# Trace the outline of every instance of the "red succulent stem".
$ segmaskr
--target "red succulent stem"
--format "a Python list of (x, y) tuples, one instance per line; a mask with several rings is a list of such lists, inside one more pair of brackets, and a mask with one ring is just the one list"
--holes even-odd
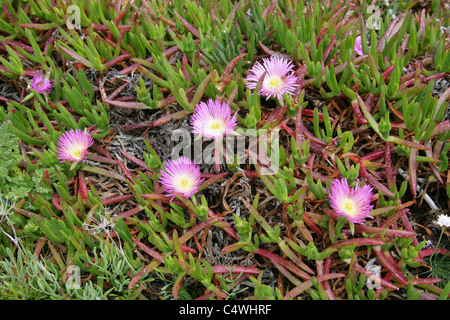
[(38, 257), (43, 248), (47, 242), (47, 238), (48, 237), (44, 236), (40, 238), (37, 243), (36, 246), (34, 253), (36, 257)]
[(361, 159), (369, 161), (372, 161), (377, 159), (385, 155), (385, 150), (376, 150), (369, 153), (368, 153), (361, 157)]
[[(266, 46), (265, 46), (259, 39), (258, 44), (263, 52), (271, 56), (274, 55), (280, 54), (280, 52), (276, 51), (275, 51), (271, 49)], [(293, 58), (289, 55), (281, 53), (281, 55), (289, 60), (290, 60)]]
[[(325, 260), (325, 264), (323, 260), (316, 260), (316, 267), (318, 275), (319, 276), (321, 276), (330, 272), (330, 256)], [(336, 298), (331, 287), (329, 282), (326, 280), (322, 282), (324, 283), (319, 283), (320, 286), (322, 286), (323, 290), (327, 296), (329, 300), (336, 300)]]
[[(9, 102), (10, 100), (0, 95), (0, 101)], [(0, 69), (6, 71), (8, 70), (2, 66), (0, 66)]]
[(94, 143), (90, 148), (95, 151), (99, 153), (104, 155), (106, 157), (110, 159), (112, 159), (112, 156), (109, 151), (98, 144)]
[(200, 191), (206, 188), (212, 184), (223, 178), (224, 178), (230, 173), (226, 172), (221, 173), (217, 174), (203, 173), (201, 174), (201, 178), (206, 178), (207, 180), (203, 182), (202, 183), (198, 188), (198, 191)]
[(261, 272), (257, 270), (253, 268), (252, 268), (237, 266), (232, 266), (218, 265), (216, 266), (212, 266), (213, 271), (215, 274), (218, 273), (241, 273), (254, 274), (258, 274)]
[[(409, 209), (405, 208), (400, 210), (399, 210), (395, 213), (385, 220), (381, 226), (382, 230), (384, 228), (388, 228), (396, 222), (401, 216), (409, 211)], [(415, 233), (414, 234), (415, 236)]]
[(366, 106), (368, 111), (370, 112), (372, 107), (374, 96), (374, 95), (370, 93), (369, 92), (368, 97), (366, 101)]
[(437, 80), (445, 76), (447, 74), (445, 73), (436, 73), (438, 74), (431, 75), (427, 77), (424, 77), (420, 79), (421, 83), (425, 83), (426, 85), (429, 81), (433, 80)]
[(13, 210), (29, 218), (35, 219), (37, 221), (42, 221), (45, 219), (42, 216), (32, 212), (20, 208), (14, 207)]
[(54, 193), (51, 200), (54, 207), (59, 211), (63, 210), (62, 209), (61, 205), (60, 204), (60, 200), (61, 202), (62, 198), (60, 198), (58, 193)]
[(133, 242), (141, 249), (148, 254), (153, 258), (157, 260), (162, 263), (164, 263), (164, 260), (162, 255), (134, 238), (132, 238)]
[[(103, 237), (107, 238), (106, 237), (108, 236), (114, 238), (119, 237), (118, 233), (114, 231), (104, 231), (103, 233)], [(135, 235), (139, 233), (139, 230), (132, 230), (130, 231), (131, 235)]]
[(178, 274), (178, 275), (173, 285), (172, 292), (173, 297), (176, 299), (177, 299), (179, 290), (181, 288), (182, 282), (185, 277), (185, 275), (183, 272), (182, 274)]
[(118, 165), (127, 178), (133, 183), (134, 183), (134, 179), (132, 174), (131, 173), (122, 162), (118, 157), (116, 160)]
[(123, 150), (121, 150), (121, 152), (125, 157), (139, 166), (154, 174), (156, 174), (152, 169), (145, 164), (145, 162), (137, 158), (130, 154), (129, 154)]
[(408, 81), (415, 77), (415, 72), (411, 72), (407, 73), (400, 77), (399, 83), (403, 85), (399, 86), (401, 87)]
[[(444, 184), (441, 174), (438, 169), (436, 165), (436, 163), (430, 163), (430, 166), (433, 173), (438, 181), (442, 184)], [(430, 150), (426, 150), (425, 152), (427, 157), (433, 158), (438, 158), (439, 156), (440, 155), (435, 156), (434, 153), (434, 151)], [(429, 142), (428, 142), (424, 145), (428, 145), (429, 147)], [(438, 143), (437, 141), (436, 144)]]
[(364, 246), (369, 245), (374, 246), (378, 246), (386, 244), (382, 241), (377, 239), (367, 238), (355, 238), (353, 239), (345, 240), (331, 245), (326, 248), (329, 249), (336, 249), (338, 250), (346, 246), (353, 246), (351, 245)]
[(413, 197), (416, 198), (417, 194), (417, 163), (416, 158), (418, 153), (417, 149), (412, 148), (410, 149), (409, 160), (409, 179), (411, 192)]
[(437, 254), (441, 254), (450, 255), (450, 251), (446, 249), (442, 248), (428, 248), (420, 251), (420, 253), (423, 258), (426, 257), (427, 257), (436, 253)]
[[(165, 194), (154, 192), (155, 193), (146, 194), (142, 194), (142, 197), (146, 199), (153, 200), (162, 200), (169, 201), (171, 197)], [(182, 204), (181, 201), (180, 204)], [(185, 204), (184, 207), (186, 207)]]
[(372, 273), (364, 268), (356, 262), (355, 262), (354, 266), (355, 266), (356, 271), (363, 274), (368, 278), (388, 288), (395, 290), (399, 289), (398, 287), (394, 285), (382, 278)]
[[(290, 291), (285, 295), (284, 299), (293, 298), (294, 298), (306, 290), (313, 286), (313, 282), (311, 279), (304, 282)], [(345, 275), (340, 273), (331, 273), (322, 275), (315, 277), (315, 280), (320, 283), (321, 282), (332, 279), (345, 277)]]
[(125, 195), (121, 195), (113, 197), (106, 199), (101, 199), (102, 205), (109, 205), (113, 204), (127, 200), (131, 199), (135, 196), (132, 194), (129, 194)]
[[(15, 41), (13, 40), (14, 41), (9, 41), (7, 44), (10, 46), (16, 46), (29, 52), (34, 52), (34, 51), (33, 47), (20, 42)], [(6, 50), (3, 44), (1, 45), (0, 46), (0, 47), (2, 50)]]
[(326, 26), (322, 28), (320, 32), (316, 38), (316, 48), (319, 44), (321, 40), (322, 42), (323, 37), (325, 33), (328, 28), (328, 26)]
[(312, 279), (311, 278), (311, 276), (287, 260), (276, 254), (268, 250), (260, 248), (256, 249), (258, 250), (253, 251), (253, 253), (258, 254), (266, 258), (279, 264), (285, 268), (289, 270), (300, 277), (306, 280)]
[(8, 17), (9, 20), (14, 24), (18, 23), (17, 22), (13, 17), (12, 15), (6, 6), (2, 3), (1, 5), (2, 5), (4, 11)]
[(389, 76), (395, 68), (395, 65), (392, 65), (386, 69), (382, 74), (382, 76), (386, 82), (389, 78)]
[(137, 123), (139, 124), (134, 124), (121, 127), (123, 128), (121, 129), (125, 132), (134, 130), (144, 128), (153, 127), (153, 124), (151, 123)]
[(176, 11), (174, 11), (176, 15), (185, 28), (195, 36), (198, 38), (200, 37), (199, 30), (192, 25), (188, 22), (175, 10)]
[(315, 232), (320, 235), (322, 234), (322, 230), (306, 215), (304, 213), (302, 216), (302, 220)]
[(385, 195), (390, 197), (394, 197), (394, 193), (390, 190), (384, 185), (378, 181), (371, 175), (368, 173), (366, 169), (362, 160), (357, 159), (360, 164), (359, 174), (365, 181), (381, 192)]
[[(120, 73), (125, 75), (130, 73), (134, 71), (140, 64), (139, 63), (135, 63), (119, 71)], [(167, 57), (173, 54), (179, 50), (178, 46), (174, 46), (165, 50), (163, 53), (164, 56)], [(151, 55), (149, 58), (145, 59), (145, 61), (149, 62), (153, 62), (153, 59)]]
[(368, 124), (368, 122), (362, 113), (359, 107), (359, 103), (358, 100), (353, 100), (351, 103), (355, 115), (359, 124), (364, 125), (364, 124)]
[(187, 54), (183, 54), (181, 69), (182, 72), (185, 78), (189, 83), (190, 80), (190, 76), (186, 68), (186, 66), (188, 63), (188, 59), (186, 55)]
[[(298, 134), (300, 140), (302, 141), (306, 139), (310, 140), (311, 144), (311, 149), (313, 149), (313, 145), (317, 145), (316, 146), (319, 152), (323, 152), (323, 148), (320, 147), (328, 146), (326, 142), (318, 138), (306, 129), (303, 124), (301, 120), (301, 115), (304, 113), (300, 112), (299, 112), (295, 120), (296, 120), (296, 129), (295, 134), (291, 135), (296, 138), (297, 145), (299, 144), (297, 140), (297, 136)], [(291, 128), (291, 130), (287, 131), (288, 133), (292, 133), (294, 132)], [(282, 125), (284, 129), (289, 128), (285, 125)]]
[(308, 229), (308, 228), (305, 227), (303, 223), (299, 225), (298, 226), (299, 230), (301, 231), (304, 237), (310, 241), (314, 241), (313, 237), (311, 233)]
[(113, 100), (130, 84), (128, 83), (124, 83), (115, 90), (108, 96), (108, 100)]
[(131, 279), (129, 284), (128, 287), (129, 290), (141, 279), (144, 274), (148, 274), (149, 273), (160, 264), (162, 263), (157, 260), (153, 260), (152, 262), (143, 268)]
[(188, 115), (189, 113), (189, 112), (183, 109), (183, 110), (164, 116), (160, 118), (153, 123), (153, 127), (157, 127), (158, 126), (166, 123), (171, 121), (178, 120)]
[[(92, 23), (91, 25), (94, 30), (103, 31), (108, 31), (110, 30), (110, 26), (106, 25)], [(129, 25), (121, 25), (117, 26), (119, 30), (124, 30), (129, 31), (131, 28), (131, 24), (127, 24)]]
[[(403, 225), (406, 230), (407, 231), (415, 233), (412, 227), (408, 217), (406, 213), (405, 213), (400, 216), (401, 221)], [(416, 235), (414, 235), (413, 238), (413, 245), (416, 246), (420, 243), (419, 242)], [(419, 253), (419, 258), (422, 259), (420, 252)]]
[(106, 163), (114, 165), (118, 163), (112, 159), (108, 158), (110, 157), (106, 157), (96, 154), (92, 153), (88, 153), (86, 156), (87, 159), (93, 161)]
[(226, 79), (230, 76), (240, 59), (243, 59), (247, 54), (248, 53), (245, 53), (241, 54), (232, 59), (224, 69), (221, 75), (220, 80), (221, 81), (226, 81)]
[(302, 134), (303, 129), (302, 116), (301, 108), (299, 108), (295, 121), (295, 137), (297, 148), (298, 150), (302, 150), (301, 149), (302, 144), (305, 139), (305, 137), (303, 133)]
[(437, 125), (436, 126), (433, 130), (432, 135), (430, 136), (435, 136), (445, 132), (450, 131), (450, 122), (449, 120), (445, 120)]
[(130, 54), (128, 53), (127, 53), (114, 58), (106, 62), (104, 65), (105, 68), (109, 68), (121, 62), (130, 58)]
[[(195, 253), (196, 252), (195, 249), (192, 248), (188, 246), (181, 243), (180, 242), (180, 247), (183, 251), (191, 253)], [(173, 243), (174, 243), (173, 238), (168, 235), (167, 234), (168, 239)]]
[(131, 209), (120, 213), (112, 217), (112, 220), (115, 221), (118, 217), (127, 218), (132, 216), (138, 213), (144, 209), (142, 206), (137, 206)]
[(295, 133), (293, 129), (289, 127), (283, 122), (282, 121), (281, 126), (289, 135), (290, 135), (294, 137), (295, 135)]
[(137, 101), (129, 102), (118, 100), (114, 100), (104, 99), (104, 102), (110, 105), (128, 109), (150, 109), (150, 107), (145, 104), (141, 102), (135, 102)]
[(442, 93), (437, 102), (434, 113), (433, 118), (434, 119), (436, 118), (437, 114), (438, 114), (442, 104), (444, 104), (445, 100), (446, 102), (450, 96), (450, 87), (449, 87)]
[(126, 13), (126, 10), (121, 10), (114, 20), (114, 24), (118, 27), (120, 24), (120, 22), (123, 17)]
[(434, 284), (442, 281), (441, 279), (437, 278), (412, 278), (414, 279), (410, 279), (408, 282), (413, 285), (428, 284)]
[(355, 225), (355, 232), (359, 233), (374, 234), (385, 232), (384, 236), (385, 235), (389, 237), (402, 238), (406, 238), (415, 237), (417, 233), (405, 230), (400, 230), (386, 229), (386, 227), (376, 227), (364, 225)]
[(217, 215), (212, 211), (212, 210), (208, 208), (208, 212), (210, 217), (213, 219), (221, 220), (221, 223), (226, 226), (222, 229), (236, 240), (238, 241), (240, 240), (238, 236), (237, 237), (237, 232), (232, 228), (230, 224), (222, 220), (224, 219)]
[(390, 187), (395, 184), (394, 173), (393, 173), (391, 157), (391, 150), (389, 142), (386, 142), (385, 156), (386, 172), (386, 177), (389, 188)]
[(334, 34), (331, 40), (331, 41), (324, 51), (323, 55), (323, 59), (322, 62), (325, 63), (336, 42), (336, 34)]
[(87, 198), (88, 190), (85, 179), (84, 172), (80, 170), (78, 173), (78, 184), (79, 190), (83, 199), (85, 199)]
[(324, 207), (323, 210), (325, 214), (331, 218), (335, 219), (335, 220), (340, 216), (337, 213), (330, 209), (326, 207)]
[[(326, 279), (324, 282), (324, 288), (327, 295), (330, 300), (336, 300), (334, 293), (330, 284)], [(332, 260), (332, 256), (327, 257), (325, 260), (323, 273), (326, 274), (330, 273), (331, 266)]]
[(392, 276), (406, 286), (408, 285), (408, 280), (407, 282), (406, 278), (400, 269), (395, 262), (393, 263), (389, 257), (382, 251), (381, 247), (377, 246), (376, 245), (373, 249), (378, 259), (384, 267), (392, 273)]

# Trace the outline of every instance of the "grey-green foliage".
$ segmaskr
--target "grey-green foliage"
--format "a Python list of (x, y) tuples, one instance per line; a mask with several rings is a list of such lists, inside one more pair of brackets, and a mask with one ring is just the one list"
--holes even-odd
[(17, 300), (21, 299), (28, 300), (59, 300), (64, 299), (60, 292), (61, 287), (57, 279), (59, 271), (55, 265), (42, 260), (38, 259), (30, 252), (24, 253), (18, 249), (15, 253), (10, 248), (6, 248), (6, 257), (0, 261), (0, 299), (7, 300)]
[[(21, 175), (17, 173), (18, 169), (17, 165), (18, 165), (21, 159), (21, 155), (19, 150), (18, 139), (12, 131), (10, 131), (8, 125), (11, 123), (8, 121), (4, 121), (0, 126), (0, 194), (3, 194), (5, 196), (14, 191), (14, 193), (20, 194), (20, 187), (16, 184), (12, 185), (16, 177)], [(13, 189), (13, 186), (17, 186), (17, 187)]]
[(46, 169), (51, 179), (54, 174), (54, 168), (36, 168), (34, 174), (30, 175), (22, 171), (19, 166), (20, 162), (24, 160), (19, 148), (18, 142), (19, 138), (10, 129), (11, 122), (7, 120), (0, 125), (0, 196), (7, 199), (17, 198), (22, 199), (28, 197), (28, 192), (37, 191), (43, 196), (48, 199), (52, 196), (53, 192), (52, 188), (45, 184), (43, 178), (43, 174)]
[[(5, 247), (5, 253), (0, 262), (0, 299), (5, 300), (104, 300), (112, 299), (121, 300), (133, 300), (139, 295), (139, 290), (128, 289), (128, 285), (131, 279), (129, 271), (130, 267), (117, 247), (106, 241), (92, 250), (93, 257), (88, 257), (91, 264), (90, 271), (95, 271), (91, 281), (82, 281), (83, 276), (88, 276), (82, 270), (74, 277), (74, 281), (64, 283), (62, 279), (63, 271), (58, 265), (36, 256), (30, 251), (13, 250)], [(144, 277), (136, 284), (137, 288), (143, 283), (153, 281), (153, 279)]]
[[(133, 276), (135, 272), (129, 264), (120, 248), (108, 240), (100, 242), (99, 247), (95, 247), (92, 252), (92, 256), (81, 256), (77, 264), (81, 267), (81, 270), (90, 272), (96, 276), (96, 284), (91, 284), (87, 283), (82, 285), (81, 289), (74, 289), (75, 297), (79, 299), (97, 299), (101, 299), (112, 298), (116, 300), (129, 300), (137, 298), (134, 289), (144, 283), (153, 281), (153, 279), (144, 277), (132, 288), (128, 290), (128, 286), (131, 280), (130, 272)], [(83, 261), (89, 263), (89, 269), (84, 269)], [(98, 288), (103, 288), (103, 291), (98, 294)], [(84, 292), (87, 290), (92, 292)]]
[(31, 252), (23, 252), (19, 250), (15, 252), (9, 248), (6, 248), (6, 257), (0, 263), (0, 299), (5, 300), (56, 300), (71, 299), (94, 300), (100, 300), (107, 299), (107, 293), (90, 281), (85, 284), (80, 289), (68, 289), (62, 282), (60, 275), (61, 273), (59, 267), (45, 260), (38, 258)]

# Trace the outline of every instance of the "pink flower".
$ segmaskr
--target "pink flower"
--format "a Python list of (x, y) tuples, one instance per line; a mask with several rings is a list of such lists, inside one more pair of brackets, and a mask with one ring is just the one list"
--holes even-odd
[[(353, 47), (353, 52), (357, 53), (357, 55), (361, 56), (365, 53), (363, 53), (362, 43), (362, 39), (361, 35), (359, 35), (355, 38), (354, 49)], [(353, 33), (353, 31), (346, 33), (346, 36), (352, 35)], [(369, 44), (369, 41), (367, 41), (367, 44)]]
[(256, 62), (249, 71), (249, 75), (244, 79), (248, 89), (256, 89), (258, 83), (264, 73), (267, 72), (263, 81), (259, 94), (267, 97), (266, 101), (271, 97), (276, 97), (282, 102), (284, 93), (293, 94), (298, 85), (297, 83), (298, 77), (293, 74), (293, 63), (280, 56), (273, 56), (270, 58), (263, 58), (263, 64)]
[(217, 139), (221, 138), (234, 130), (237, 124), (236, 113), (231, 116), (231, 108), (227, 103), (216, 100), (209, 99), (207, 102), (200, 102), (197, 106), (191, 118), (191, 125), (193, 128), (192, 132), (208, 138)]
[(32, 89), (40, 93), (48, 94), (50, 91), (53, 87), (50, 80), (45, 78), (44, 77), (39, 75), (35, 75), (32, 80)]
[(369, 216), (373, 207), (370, 203), (372, 195), (372, 188), (368, 185), (360, 186), (359, 180), (356, 181), (356, 188), (349, 187), (347, 180), (343, 178), (340, 180), (333, 180), (329, 193), (329, 199), (331, 203), (331, 206), (336, 213), (341, 216), (346, 216), (349, 222), (361, 224), (366, 217), (373, 218)]
[(83, 131), (79, 129), (71, 129), (63, 134), (58, 141), (57, 158), (61, 160), (60, 162), (65, 162), (63, 161), (68, 160), (72, 162), (77, 161), (77, 162), (85, 160), (85, 156), (88, 152), (88, 148), (93, 144), (93, 139), (90, 133)]
[(181, 157), (175, 160), (168, 160), (166, 164), (165, 164), (161, 173), (160, 181), (168, 194), (172, 196), (172, 200), (175, 196), (175, 192), (187, 198), (196, 193), (203, 179), (201, 179), (201, 174), (199, 166), (189, 159), (185, 157)]
[(362, 44), (361, 36), (360, 35), (356, 37), (354, 47), (354, 52), (356, 52), (359, 56), (363, 55), (363, 51)]

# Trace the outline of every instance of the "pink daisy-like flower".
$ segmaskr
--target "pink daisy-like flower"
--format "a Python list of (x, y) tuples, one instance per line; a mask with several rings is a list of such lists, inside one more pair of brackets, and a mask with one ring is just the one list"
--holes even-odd
[(340, 180), (333, 180), (329, 193), (329, 197), (331, 204), (331, 206), (338, 215), (347, 217), (348, 221), (354, 223), (362, 223), (366, 217), (371, 217), (369, 215), (373, 207), (370, 203), (372, 194), (372, 188), (368, 185), (360, 186), (359, 180), (356, 181), (356, 188), (349, 187), (347, 180), (343, 178)]
[(189, 159), (185, 157), (181, 157), (175, 160), (168, 160), (166, 164), (165, 164), (161, 173), (160, 181), (168, 194), (172, 196), (172, 200), (175, 196), (175, 192), (187, 198), (196, 193), (203, 179), (201, 179), (201, 174), (199, 166)]
[(38, 92), (46, 94), (50, 92), (50, 91), (53, 87), (50, 80), (43, 77), (39, 75), (35, 75), (32, 80), (32, 89)]
[(256, 89), (258, 83), (264, 73), (267, 72), (263, 81), (259, 94), (267, 97), (266, 101), (271, 97), (276, 97), (282, 101), (284, 93), (293, 94), (298, 85), (297, 83), (298, 77), (293, 74), (293, 63), (280, 56), (273, 56), (270, 58), (263, 58), (263, 64), (256, 62), (249, 71), (249, 75), (244, 79), (248, 89)]
[(230, 133), (235, 129), (237, 124), (236, 113), (232, 116), (230, 106), (225, 102), (210, 99), (206, 102), (200, 102), (197, 106), (191, 118), (191, 125), (193, 128), (192, 132), (208, 138), (218, 139)]
[(77, 162), (85, 160), (85, 156), (88, 152), (88, 148), (93, 144), (93, 139), (90, 133), (83, 131), (79, 129), (71, 129), (63, 134), (58, 141), (57, 158), (61, 160), (60, 162), (65, 162), (63, 161), (68, 160), (72, 162), (77, 161)]
[(354, 52), (356, 52), (359, 56), (363, 55), (363, 51), (362, 44), (361, 36), (360, 35), (356, 37), (354, 47)]

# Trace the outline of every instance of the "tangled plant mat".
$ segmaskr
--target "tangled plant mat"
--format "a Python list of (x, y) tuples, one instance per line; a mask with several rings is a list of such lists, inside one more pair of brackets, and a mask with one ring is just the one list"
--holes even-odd
[(450, 176), (448, 169), (450, 76), (449, 5), (442, 1), (314, 1), (286, 0), (124, 1), (0, 0), (0, 295), (1, 299), (128, 300), (268, 300), (448, 300), (450, 292), (449, 276)]

